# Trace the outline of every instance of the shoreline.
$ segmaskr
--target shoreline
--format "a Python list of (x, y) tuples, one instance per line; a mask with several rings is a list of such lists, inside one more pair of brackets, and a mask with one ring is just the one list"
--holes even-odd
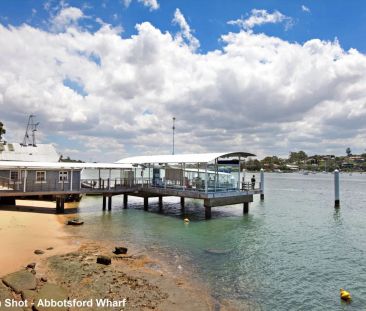
[[(116, 245), (111, 241), (90, 240), (85, 237), (71, 235), (65, 226), (67, 219), (74, 218), (77, 214), (60, 215), (3, 210), (0, 210), (0, 239), (7, 238), (7, 244), (2, 246), (7, 256), (0, 256), (0, 264), (2, 268), (0, 272), (0, 278), (10, 273), (24, 270), (27, 265), (32, 262), (36, 263), (36, 267), (33, 271), (38, 279), (45, 278), (49, 282), (62, 285), (71, 293), (78, 293), (80, 283), (91, 284), (97, 283), (102, 281), (117, 287), (112, 289), (106, 285), (96, 290), (92, 297), (89, 292), (83, 293), (79, 292), (80, 298), (102, 298), (105, 294), (118, 297), (118, 288), (124, 286), (129, 293), (130, 305), (134, 304), (140, 310), (145, 310), (149, 304), (152, 309), (167, 310), (236, 310), (233, 308), (222, 304), (215, 300), (205, 285), (192, 280), (184, 273), (177, 273), (169, 263), (163, 260), (163, 256), (157, 256), (151, 257), (151, 252), (141, 249), (130, 241), (123, 241), (122, 246), (128, 247), (128, 254), (116, 256), (111, 252)], [(107, 266), (100, 265), (95, 263), (97, 255), (105, 255), (111, 257), (113, 265)], [(112, 277), (115, 273), (123, 275), (125, 280), (117, 281)], [(41, 255), (34, 255), (34, 249), (40, 249), (46, 252)], [(106, 274), (113, 279), (109, 283), (104, 279)], [(133, 283), (129, 285), (125, 284), (126, 279)], [(65, 273), (70, 270), (74, 271), (72, 275)], [(33, 202), (38, 206), (40, 202)], [(77, 298), (70, 295), (70, 299)], [(54, 249), (47, 250), (50, 246)]]

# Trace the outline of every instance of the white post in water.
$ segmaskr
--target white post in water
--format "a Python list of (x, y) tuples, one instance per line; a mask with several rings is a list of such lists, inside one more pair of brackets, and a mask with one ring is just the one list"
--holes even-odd
[(260, 199), (263, 200), (264, 200), (264, 172), (263, 167), (260, 171)]
[(339, 185), (339, 171), (336, 169), (334, 172), (334, 181), (335, 197), (335, 208), (341, 207), (340, 206), (340, 202)]

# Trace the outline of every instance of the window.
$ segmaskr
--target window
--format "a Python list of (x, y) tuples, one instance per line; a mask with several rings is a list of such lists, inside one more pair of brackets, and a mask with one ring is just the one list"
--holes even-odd
[(42, 183), (46, 182), (46, 171), (36, 171), (36, 182), (38, 183)]
[(59, 182), (68, 182), (68, 171), (60, 171), (59, 174)]
[(13, 181), (20, 181), (20, 172), (18, 171), (10, 171), (10, 180)]

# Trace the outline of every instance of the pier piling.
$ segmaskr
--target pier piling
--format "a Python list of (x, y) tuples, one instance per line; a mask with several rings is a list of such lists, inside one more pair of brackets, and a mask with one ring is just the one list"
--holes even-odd
[(159, 211), (160, 213), (163, 209), (163, 197), (161, 196), (158, 197), (159, 203)]
[(211, 206), (204, 205), (206, 206), (204, 206), (205, 208), (205, 218), (206, 220), (211, 219), (212, 216), (211, 211)]
[(127, 209), (128, 205), (128, 195), (126, 194), (124, 194), (123, 199), (123, 208), (126, 209)]
[(184, 197), (180, 197), (180, 201), (181, 209), (184, 209), (185, 207), (185, 198)]
[(336, 169), (334, 172), (334, 180), (335, 198), (335, 208), (339, 208), (340, 206), (340, 199), (339, 182), (339, 171)]
[(103, 195), (103, 203), (102, 204), (103, 210), (106, 210), (106, 197), (107, 196)]
[(244, 202), (243, 205), (243, 214), (248, 214), (249, 212), (249, 202)]
[(148, 197), (144, 197), (144, 210), (147, 211), (148, 211)]
[(112, 196), (109, 196), (108, 199), (108, 211), (111, 211), (112, 209)]
[(260, 174), (260, 199), (263, 200), (264, 200), (264, 171), (265, 170), (261, 169)]
[(64, 214), (65, 210), (64, 209), (65, 198), (62, 196), (58, 197), (56, 197), (56, 213), (59, 214)]

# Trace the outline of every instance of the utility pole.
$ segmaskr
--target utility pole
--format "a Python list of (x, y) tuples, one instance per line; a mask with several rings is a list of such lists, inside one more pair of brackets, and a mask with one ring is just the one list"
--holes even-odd
[(176, 118), (175, 117), (171, 118), (173, 119), (173, 124), (172, 128), (173, 134), (173, 148), (172, 153), (174, 156), (174, 148), (175, 146), (174, 145), (175, 141), (174, 143), (175, 128), (175, 122)]

